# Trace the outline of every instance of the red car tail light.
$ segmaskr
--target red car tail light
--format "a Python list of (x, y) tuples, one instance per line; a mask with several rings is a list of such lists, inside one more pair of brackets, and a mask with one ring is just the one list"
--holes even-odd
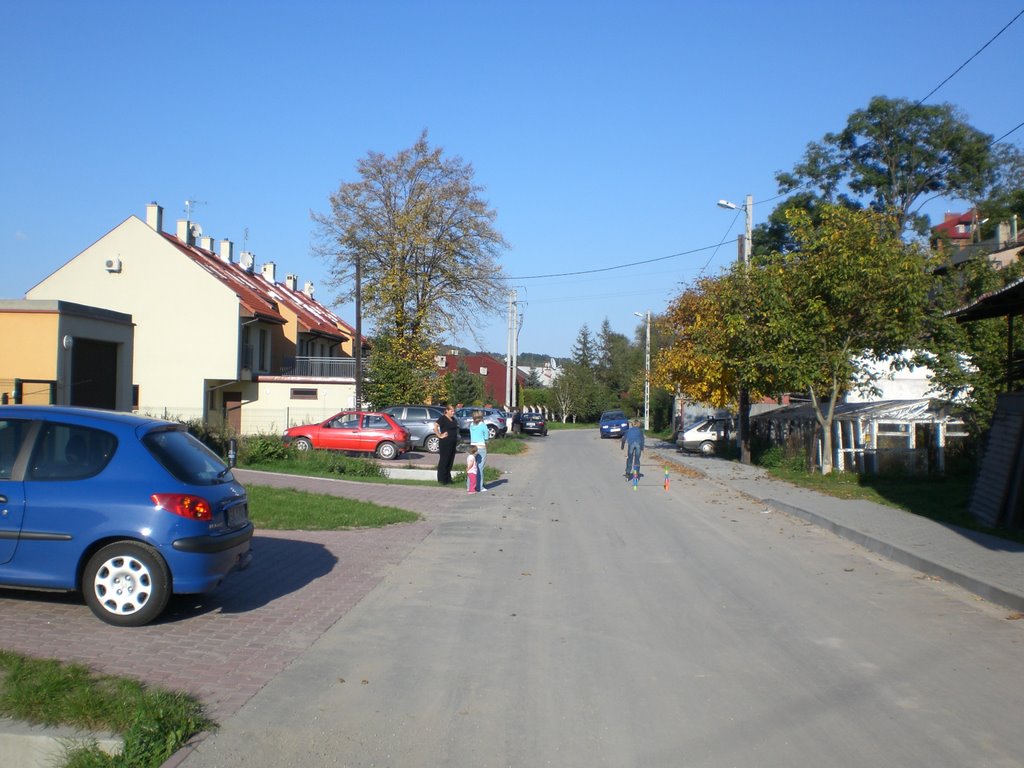
[(155, 505), (164, 510), (192, 520), (208, 521), (212, 520), (212, 512), (209, 502), (202, 497), (185, 494), (153, 494), (151, 498)]

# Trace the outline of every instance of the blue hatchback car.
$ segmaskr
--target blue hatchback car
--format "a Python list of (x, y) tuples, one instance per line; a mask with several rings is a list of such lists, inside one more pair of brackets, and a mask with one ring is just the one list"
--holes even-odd
[(620, 410), (607, 411), (602, 413), (599, 420), (599, 429), (601, 438), (620, 438), (628, 428), (629, 424), (624, 412)]
[(200, 593), (212, 590), (233, 570), (250, 564), (253, 526), (249, 519), (246, 492), (220, 458), (178, 424), (119, 412), (67, 407), (17, 405), (0, 407), (0, 586), (80, 591), (95, 616), (116, 626), (141, 626), (161, 615), (172, 593)]

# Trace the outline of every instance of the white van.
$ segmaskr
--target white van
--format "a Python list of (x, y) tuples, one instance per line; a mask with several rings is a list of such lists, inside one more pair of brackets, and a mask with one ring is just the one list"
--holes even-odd
[(711, 417), (702, 420), (693, 426), (679, 433), (677, 437), (677, 446), (682, 450), (698, 452), (706, 456), (714, 455), (718, 447), (730, 439), (735, 434), (734, 420), (730, 417)]

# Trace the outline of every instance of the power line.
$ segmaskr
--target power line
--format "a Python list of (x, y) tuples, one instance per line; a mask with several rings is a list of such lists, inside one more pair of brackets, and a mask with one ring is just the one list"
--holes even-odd
[(998, 138), (993, 140), (990, 144), (994, 144), (1000, 142), (1024, 126), (1024, 122), (1021, 122), (1016, 126), (1009, 131)]
[(1024, 8), (1012, 19), (977, 51), (965, 61), (952, 73), (941, 82), (924, 97), (917, 102), (914, 106), (919, 106), (933, 95), (970, 63), (975, 58), (983, 51), (1024, 14)]
[(511, 277), (503, 278), (507, 280), (528, 280), (572, 276), (605, 272), (672, 259), (720, 247), (721, 243), (697, 248), (660, 257), (601, 268), (559, 273)]

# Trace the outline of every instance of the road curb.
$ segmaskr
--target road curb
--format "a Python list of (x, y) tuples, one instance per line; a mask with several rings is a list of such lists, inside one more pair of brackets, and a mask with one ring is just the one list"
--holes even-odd
[(1024, 612), (1024, 595), (1013, 593), (951, 568), (922, 557), (898, 546), (843, 525), (808, 510), (768, 498), (758, 500), (768, 506), (811, 522), (876, 553), (926, 574), (938, 577), (955, 584), (993, 603), (1010, 609)]
[(63, 727), (49, 727), (0, 718), (0, 753), (3, 757), (3, 765), (21, 768), (49, 768), (62, 763), (67, 747), (94, 743), (103, 751), (110, 755), (119, 754), (123, 748), (123, 739), (111, 733), (95, 733)]

